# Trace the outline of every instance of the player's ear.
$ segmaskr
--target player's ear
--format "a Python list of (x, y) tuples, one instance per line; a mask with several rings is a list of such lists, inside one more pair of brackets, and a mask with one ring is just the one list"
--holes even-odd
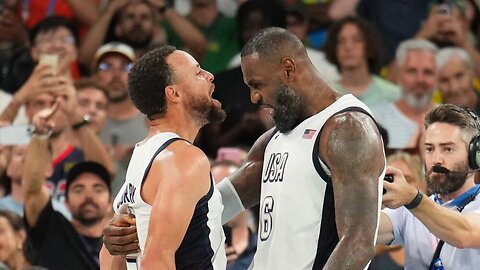
[(166, 100), (170, 100), (171, 102), (178, 103), (181, 97), (181, 95), (178, 88), (173, 85), (167, 85), (165, 88), (165, 94)]
[(281, 66), (283, 70), (286, 80), (291, 80), (295, 74), (296, 68), (294, 59), (290, 58), (282, 58), (281, 62)]

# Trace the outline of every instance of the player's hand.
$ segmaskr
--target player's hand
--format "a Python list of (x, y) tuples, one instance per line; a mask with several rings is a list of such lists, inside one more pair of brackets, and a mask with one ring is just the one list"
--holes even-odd
[(231, 263), (238, 259), (238, 256), (234, 247), (232, 246), (226, 246), (225, 249), (227, 259), (227, 263)]
[(111, 255), (125, 255), (139, 252), (140, 250), (138, 243), (138, 238), (137, 231), (135, 223), (135, 218), (130, 214), (123, 214), (119, 215), (115, 215), (110, 221), (103, 229), (103, 241), (107, 249)]
[(383, 204), (388, 208), (395, 209), (410, 203), (416, 196), (418, 192), (418, 190), (407, 182), (402, 172), (399, 170), (391, 166), (387, 166), (386, 173), (393, 175), (393, 182), (391, 183), (383, 180), (383, 186), (387, 192), (383, 195), (382, 200)]

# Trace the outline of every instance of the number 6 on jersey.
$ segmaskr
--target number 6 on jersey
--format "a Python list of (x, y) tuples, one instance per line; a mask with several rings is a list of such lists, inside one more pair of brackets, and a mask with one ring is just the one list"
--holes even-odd
[(272, 196), (267, 196), (263, 201), (261, 209), (260, 234), (260, 239), (263, 241), (267, 240), (272, 230), (273, 223), (272, 214), (274, 206), (274, 200)]

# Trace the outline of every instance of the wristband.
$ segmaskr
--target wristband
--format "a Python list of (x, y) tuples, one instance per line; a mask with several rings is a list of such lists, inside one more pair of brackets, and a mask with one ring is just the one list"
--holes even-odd
[(409, 204), (403, 206), (410, 210), (416, 208), (420, 203), (423, 198), (423, 195), (419, 190), (417, 194), (415, 197)]
[(49, 129), (44, 132), (40, 132), (35, 126), (31, 126), (28, 130), (29, 135), (33, 138), (39, 139), (40, 140), (44, 140), (50, 138), (50, 137), (53, 133), (53, 130), (51, 129)]
[(245, 210), (245, 209), (238, 194), (230, 181), (230, 179), (226, 177), (221, 182), (216, 185), (221, 195), (224, 208), (222, 214), (222, 224), (224, 224), (230, 220), (233, 217)]
[(78, 123), (72, 125), (72, 129), (76, 131), (77, 130), (84, 126), (89, 124), (90, 120), (90, 116), (89, 115), (85, 115), (82, 120)]

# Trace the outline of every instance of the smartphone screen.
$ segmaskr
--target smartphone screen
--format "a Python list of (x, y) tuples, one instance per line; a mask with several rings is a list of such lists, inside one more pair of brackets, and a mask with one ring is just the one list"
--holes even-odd
[(50, 65), (52, 69), (56, 72), (58, 67), (59, 55), (57, 54), (41, 54), (39, 60), (39, 62), (43, 64)]
[(28, 125), (7, 125), (9, 126), (4, 126), (0, 127), (0, 145), (24, 145), (28, 144), (30, 140), (30, 136), (28, 130)]

